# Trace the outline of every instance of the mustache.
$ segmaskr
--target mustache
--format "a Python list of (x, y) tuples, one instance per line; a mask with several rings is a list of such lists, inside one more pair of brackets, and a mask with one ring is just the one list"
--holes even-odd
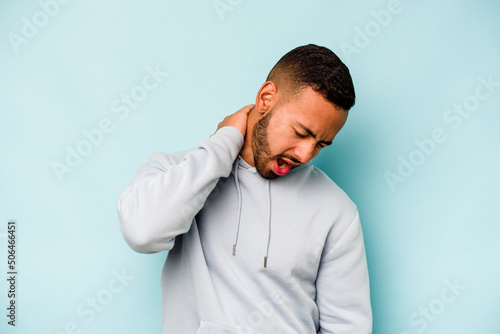
[(287, 154), (283, 153), (278, 155), (277, 155), (272, 159), (284, 158), (288, 159), (293, 162), (298, 164), (302, 164), (302, 163), (297, 157)]

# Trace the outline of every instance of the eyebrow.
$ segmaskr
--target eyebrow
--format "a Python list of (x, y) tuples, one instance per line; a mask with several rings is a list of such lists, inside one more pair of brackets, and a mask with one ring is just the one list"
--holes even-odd
[[(311, 129), (299, 122), (298, 121), (298, 125), (310, 135), (314, 138), (317, 139), (317, 137), (316, 135)], [(322, 140), (318, 142), (328, 146), (332, 144), (332, 141), (331, 141)]]

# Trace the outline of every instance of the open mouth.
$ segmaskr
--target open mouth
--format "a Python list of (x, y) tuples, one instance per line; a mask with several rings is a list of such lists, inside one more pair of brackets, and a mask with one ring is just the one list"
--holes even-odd
[(292, 166), (292, 164), (280, 158), (278, 158), (275, 163), (274, 170), (275, 173), (280, 176), (286, 175), (290, 170)]

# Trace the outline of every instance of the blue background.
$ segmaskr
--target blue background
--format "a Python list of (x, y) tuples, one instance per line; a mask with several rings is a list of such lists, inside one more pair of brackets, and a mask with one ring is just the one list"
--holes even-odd
[[(333, 144), (315, 159), (315, 163), (343, 188), (359, 207), (364, 231), (371, 282), (375, 334), (456, 333), (499, 333), (500, 215), (499, 141), (500, 81), (500, 4), (496, 1), (326, 1), (249, 1), (243, 0), (165, 1), (67, 1), (44, 0), (36, 1), (1, 1), (0, 20), (0, 268), (7, 273), (6, 221), (15, 220), (18, 225), (18, 287), (16, 328), (6, 325), (7, 281), (1, 279), (1, 333), (161, 333), (160, 272), (166, 253), (143, 255), (132, 252), (120, 235), (115, 207), (117, 197), (152, 151), (172, 152), (189, 148), (211, 135), (223, 117), (251, 103), (270, 69), (282, 55), (296, 46), (313, 43), (331, 48), (350, 67), (358, 98), (346, 125)], [(79, 148), (86, 153), (70, 172), (56, 173), (53, 164), (66, 165), (67, 151)], [(109, 129), (89, 147), (84, 131), (91, 132), (107, 119)], [(154, 89), (140, 90), (149, 69), (163, 72)], [(142, 100), (125, 117), (122, 95), (134, 93)], [(467, 103), (471, 111), (460, 117), (452, 109)], [(430, 143), (434, 131), (440, 131), (440, 142)], [(400, 177), (391, 185), (387, 175)], [(120, 285), (114, 276), (125, 275)], [(100, 303), (92, 310), (92, 299)]]

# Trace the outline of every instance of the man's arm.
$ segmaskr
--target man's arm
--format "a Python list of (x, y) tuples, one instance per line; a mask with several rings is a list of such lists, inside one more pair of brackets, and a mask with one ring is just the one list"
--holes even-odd
[(356, 210), (356, 215), (341, 237), (323, 257), (321, 261), (316, 284), (317, 288), (317, 303), (320, 315), (320, 334), (340, 333), (345, 334), (367, 334), (372, 333), (372, 316), (370, 300), (369, 282), (363, 237), (358, 213)]
[(117, 204), (117, 210), (119, 218), (121, 231), (128, 244), (135, 250), (142, 253), (153, 253), (165, 250), (169, 250), (173, 247), (176, 236), (188, 232), (195, 216), (201, 209), (210, 193), (216, 185), (220, 177), (226, 177), (230, 174), (233, 163), (242, 147), (246, 128), (247, 115), (253, 105), (250, 105), (227, 117), (220, 123), (216, 132), (211, 138), (200, 143), (197, 148), (188, 152), (180, 163), (176, 162), (170, 157), (163, 153), (153, 153), (146, 163), (139, 168), (133, 180), (120, 195)]

